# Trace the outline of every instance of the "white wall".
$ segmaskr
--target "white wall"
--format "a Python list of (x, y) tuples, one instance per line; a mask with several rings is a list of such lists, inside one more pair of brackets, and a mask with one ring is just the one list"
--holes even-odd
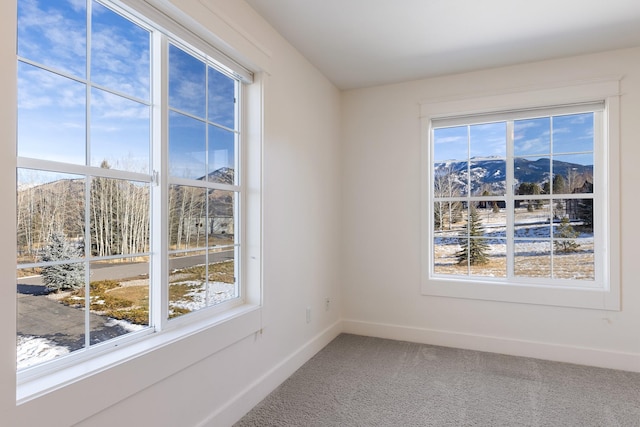
[[(15, 261), (14, 201), (15, 187), (15, 5), (13, 1), (0, 1), (0, 61), (0, 132), (3, 142), (0, 148), (0, 189), (5, 196), (0, 214), (0, 277), (4, 286), (0, 287), (0, 410), (2, 425), (21, 426), (110, 426), (117, 425), (160, 426), (227, 425), (236, 420), (339, 332), (340, 294), (339, 284), (340, 188), (339, 134), (340, 116), (340, 92), (273, 30), (241, 0), (172, 0), (174, 4), (217, 35), (246, 62), (264, 71), (265, 112), (263, 158), (263, 279), (265, 294), (263, 317), (263, 333), (250, 336), (165, 378), (162, 367), (169, 358), (186, 354), (207, 343), (195, 342), (174, 345), (147, 367), (128, 362), (114, 373), (107, 372), (15, 407)], [(122, 386), (140, 377), (152, 377), (158, 379), (147, 388), (127, 397), (121, 394)], [(306, 306), (312, 309), (311, 324), (306, 322)], [(331, 310), (324, 309), (325, 296), (331, 298)]]
[[(132, 425), (149, 426), (229, 425), (343, 329), (352, 332), (580, 362), (640, 369), (640, 282), (635, 278), (633, 251), (640, 236), (640, 227), (635, 226), (640, 200), (633, 191), (640, 175), (636, 162), (640, 155), (640, 49), (628, 50), (346, 92), (342, 94), (241, 0), (170, 0), (200, 24), (210, 28), (230, 50), (265, 73), (263, 258), (265, 298), (263, 314), (264, 332), (246, 338), (169, 376), (162, 375), (163, 365), (173, 355), (192, 351), (203, 342), (174, 345), (147, 367), (130, 362), (113, 374), (102, 374), (15, 407), (15, 254), (14, 238), (15, 147), (15, 2), (0, 2), (0, 136), (0, 191), (6, 195), (0, 215), (0, 296), (0, 408), (3, 425), (92, 426)], [(418, 103), (427, 99), (506, 90), (527, 85), (624, 74), (622, 86), (622, 249), (623, 311), (610, 312), (420, 296), (419, 271), (419, 134)], [(128, 397), (121, 394), (120, 386), (139, 376), (158, 378), (148, 387)], [(312, 308), (312, 323), (305, 322), (305, 307)], [(331, 311), (324, 311), (324, 297), (331, 297)]]
[[(640, 143), (640, 48), (522, 65), (351, 91), (343, 93), (343, 159), (344, 303), (345, 331), (357, 333), (620, 368), (640, 371), (640, 284), (637, 271), (637, 246), (640, 236), (637, 218), (640, 207), (636, 183), (640, 182)], [(531, 86), (595, 78), (623, 76), (621, 87), (621, 213), (622, 244), (621, 249), (622, 311), (615, 312), (424, 296), (420, 294), (420, 141), (419, 103), (431, 99), (468, 97), (521, 90)]]

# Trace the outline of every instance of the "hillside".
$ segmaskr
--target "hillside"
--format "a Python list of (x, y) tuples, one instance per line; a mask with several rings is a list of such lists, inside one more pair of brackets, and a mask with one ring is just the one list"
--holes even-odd
[[(464, 194), (467, 186), (467, 177), (470, 171), (471, 194), (479, 194), (486, 190), (495, 194), (505, 194), (506, 161), (502, 159), (496, 159), (476, 160), (472, 159), (468, 172), (467, 162), (459, 161), (439, 162), (434, 165), (434, 173), (436, 177), (443, 177), (449, 174), (453, 175), (453, 182)], [(566, 178), (572, 174), (582, 178), (577, 185), (581, 185), (586, 179), (592, 180), (593, 170), (593, 165), (584, 165), (554, 160), (551, 168), (548, 159), (529, 160), (524, 158), (516, 158), (514, 162), (515, 184), (524, 183), (536, 183), (542, 187), (544, 183), (549, 181), (552, 169), (554, 175), (561, 175)]]

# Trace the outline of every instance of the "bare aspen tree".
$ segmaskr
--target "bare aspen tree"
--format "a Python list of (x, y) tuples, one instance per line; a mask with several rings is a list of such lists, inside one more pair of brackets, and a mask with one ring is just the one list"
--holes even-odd
[[(434, 196), (442, 198), (459, 196), (461, 191), (461, 187), (455, 179), (455, 173), (451, 165), (449, 165), (437, 174), (434, 184)], [(456, 220), (455, 216), (457, 211), (460, 209), (460, 202), (445, 201), (447, 202), (438, 202), (439, 205), (437, 209), (440, 221), (440, 230), (444, 230), (444, 220), (446, 215), (448, 225), (448, 229), (451, 230), (453, 224)]]

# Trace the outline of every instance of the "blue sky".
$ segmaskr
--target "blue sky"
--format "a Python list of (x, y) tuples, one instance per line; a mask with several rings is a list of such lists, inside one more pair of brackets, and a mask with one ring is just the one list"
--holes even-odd
[(235, 81), (173, 45), (169, 46), (169, 106), (173, 110), (170, 115), (170, 132), (169, 145), (170, 173), (175, 176), (186, 178), (198, 178), (223, 167), (235, 168), (235, 134), (231, 129), (236, 129), (235, 101)]
[[(90, 165), (98, 166), (106, 159), (113, 168), (149, 173), (150, 149), (150, 65), (151, 37), (148, 31), (96, 2), (91, 2), (91, 34), (87, 35), (87, 8), (85, 0), (18, 0), (18, 55), (36, 64), (18, 63), (18, 152), (20, 156), (46, 159), (77, 164), (86, 164), (88, 134), (90, 138)], [(236, 155), (234, 132), (204, 125), (203, 119), (235, 130), (235, 84), (234, 80), (172, 46), (170, 54), (170, 107), (194, 116), (188, 119), (200, 123), (194, 124), (182, 119), (171, 126), (170, 163), (176, 176), (196, 178), (224, 166), (234, 168)], [(91, 46), (91, 84), (98, 86), (87, 89), (87, 45)], [(209, 150), (205, 137), (193, 130), (199, 127), (209, 128)], [(199, 168), (201, 175), (195, 176), (194, 170)], [(52, 71), (38, 68), (39, 63)], [(207, 78), (211, 89), (207, 91)], [(208, 156), (210, 165), (204, 164)]]
[[(520, 120), (514, 121), (514, 157), (526, 157), (533, 160), (552, 154), (559, 160), (586, 165), (593, 165), (593, 115), (589, 113)], [(469, 157), (506, 157), (506, 126), (505, 122), (494, 123), (446, 128), (434, 129), (434, 162), (440, 162), (447, 160), (465, 160)]]

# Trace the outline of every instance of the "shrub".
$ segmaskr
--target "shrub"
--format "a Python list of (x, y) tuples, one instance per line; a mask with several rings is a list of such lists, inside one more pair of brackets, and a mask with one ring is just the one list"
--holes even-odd
[[(84, 268), (84, 264), (79, 262), (73, 262), (75, 263), (50, 265), (42, 268), (42, 275), (44, 283), (47, 289), (53, 291), (83, 288), (85, 281)], [(70, 244), (62, 232), (53, 232), (46, 247), (42, 250), (41, 259), (45, 262), (68, 260), (81, 257), (80, 251)]]

